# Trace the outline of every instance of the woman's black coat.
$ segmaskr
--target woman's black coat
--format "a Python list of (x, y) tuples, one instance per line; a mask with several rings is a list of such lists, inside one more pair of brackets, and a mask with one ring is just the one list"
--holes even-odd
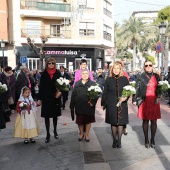
[(89, 100), (88, 96), (87, 95), (88, 90), (87, 90), (90, 86), (94, 86), (97, 84), (89, 79), (84, 85), (82, 82), (82, 80), (77, 81), (75, 85), (71, 96), (70, 109), (73, 110), (75, 109), (75, 114), (88, 115), (94, 115), (95, 113), (95, 106), (97, 102), (98, 97), (97, 99), (93, 99), (92, 98), (91, 103), (93, 106), (90, 106), (88, 102)]
[[(7, 117), (5, 117), (4, 110), (6, 104), (8, 99), (9, 94), (8, 90), (7, 92), (1, 93), (0, 96), (0, 129), (2, 129), (6, 128)], [(0, 77), (0, 81), (3, 85), (4, 83), (5, 82), (1, 80), (1, 79)], [(9, 122), (9, 117), (8, 120)]]
[[(102, 98), (101, 105), (106, 107), (106, 113), (105, 122), (110, 124), (117, 125), (119, 124), (120, 125), (128, 124), (128, 110), (127, 101), (122, 102), (121, 107), (117, 107), (116, 104), (117, 106), (118, 101), (121, 96), (123, 89), (123, 87), (129, 84), (129, 83), (128, 79), (124, 76), (120, 77), (118, 79), (113, 77), (109, 77), (106, 79), (103, 93)], [(119, 115), (118, 117), (118, 113), (120, 113)]]
[(57, 69), (52, 79), (50, 77), (46, 70), (42, 73), (40, 81), (40, 83), (39, 95), (38, 96), (39, 98), (42, 102), (41, 113), (41, 117), (48, 118), (56, 117), (61, 116), (61, 97), (56, 99), (55, 97), (56, 93), (56, 85), (55, 87), (56, 79), (60, 79), (60, 73)]

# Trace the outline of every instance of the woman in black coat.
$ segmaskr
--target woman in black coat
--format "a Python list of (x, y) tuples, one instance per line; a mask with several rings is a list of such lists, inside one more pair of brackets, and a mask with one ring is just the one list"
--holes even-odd
[[(10, 66), (6, 66), (3, 73), (2, 73), (1, 77), (4, 82), (7, 86), (8, 88), (9, 94), (8, 98), (11, 97), (12, 97), (14, 103), (15, 100), (15, 98), (16, 86), (15, 88), (16, 84), (16, 80), (15, 76), (12, 71), (12, 68)], [(13, 103), (12, 102), (9, 106), (13, 113), (14, 113), (15, 108), (15, 104)]]
[[(8, 99), (9, 94), (8, 90), (7, 92), (1, 93), (0, 94), (0, 129), (2, 129), (6, 128), (6, 122), (9, 122), (10, 120), (10, 118), (5, 115), (4, 112), (5, 107)], [(4, 82), (0, 77), (0, 83), (5, 84)]]
[[(122, 65), (120, 63), (116, 62), (115, 62), (110, 71), (110, 77), (109, 77), (106, 79), (103, 93), (102, 98), (101, 104), (103, 107), (104, 110), (106, 107), (106, 115), (105, 122), (109, 124), (111, 124), (111, 128), (113, 137), (113, 143), (112, 147), (115, 148), (121, 148), (121, 138), (123, 131), (123, 126), (129, 122), (128, 119), (128, 113), (127, 98), (122, 98), (121, 96), (123, 89), (123, 87), (129, 84), (129, 83), (128, 79), (124, 76), (123, 75)], [(118, 107), (116, 106), (119, 101), (121, 101), (122, 102), (120, 106)], [(117, 138), (117, 130), (118, 132), (118, 141)]]
[(58, 92), (55, 85), (56, 81), (56, 80), (60, 78), (60, 73), (56, 68), (56, 63), (55, 59), (50, 57), (50, 58), (47, 59), (46, 64), (46, 68), (44, 72), (42, 73), (40, 81), (39, 95), (39, 99), (37, 103), (38, 105), (42, 105), (41, 110), (41, 117), (45, 118), (45, 123), (47, 134), (45, 142), (48, 143), (50, 140), (50, 118), (53, 118), (54, 134), (54, 136), (57, 140), (59, 137), (57, 133), (57, 117), (60, 116), (61, 116), (61, 92)]
[(84, 131), (83, 133), (84, 126), (85, 124), (86, 128), (85, 140), (88, 142), (90, 141), (89, 137), (89, 133), (91, 125), (91, 123), (95, 122), (95, 106), (98, 98), (90, 100), (87, 95), (88, 89), (90, 86), (94, 86), (97, 84), (89, 79), (89, 72), (86, 68), (85, 70), (82, 70), (81, 75), (82, 75), (82, 79), (76, 82), (76, 83), (73, 90), (71, 98), (70, 107), (72, 116), (75, 110), (76, 118), (76, 122), (78, 125), (80, 132), (78, 140), (81, 141), (83, 140), (84, 136)]

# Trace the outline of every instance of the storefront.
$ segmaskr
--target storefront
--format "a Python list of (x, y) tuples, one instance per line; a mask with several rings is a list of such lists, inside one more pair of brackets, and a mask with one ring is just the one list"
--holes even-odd
[[(44, 47), (45, 52), (46, 51), (45, 55), (45, 59), (47, 59), (49, 57), (54, 57), (56, 60), (56, 67), (58, 68), (62, 65), (63, 65), (70, 70), (74, 70), (79, 69), (79, 64), (82, 58), (86, 59), (88, 64), (88, 69), (95, 71), (96, 69), (100, 67), (103, 68), (104, 66), (104, 50), (95, 48), (79, 48), (59, 47)], [(27, 56), (27, 61), (28, 59), (27, 65), (29, 69), (38, 69), (39, 63), (39, 56), (34, 53), (29, 47), (30, 46), (26, 46), (22, 47), (17, 47), (17, 52), (18, 54), (16, 58), (16, 61), (18, 64), (20, 56)], [(39, 53), (38, 50), (37, 48), (37, 53)]]
[(46, 54), (45, 55), (46, 58), (50, 57), (50, 56), (55, 58), (56, 60), (56, 65), (58, 69), (60, 65), (63, 65), (70, 70), (74, 70), (79, 69), (79, 64), (82, 58), (86, 59), (88, 64), (88, 69), (95, 71), (96, 69), (100, 67), (103, 68), (104, 64), (104, 50), (93, 48), (76, 48), (52, 47), (45, 47)]

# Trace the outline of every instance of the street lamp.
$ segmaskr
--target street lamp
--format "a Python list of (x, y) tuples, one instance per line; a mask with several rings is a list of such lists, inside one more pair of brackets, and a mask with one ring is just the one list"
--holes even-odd
[(2, 54), (3, 60), (2, 67), (4, 70), (4, 50), (5, 44), (3, 40), (1, 42)]
[(164, 77), (164, 55), (163, 57), (164, 51), (164, 37), (166, 29), (166, 25), (162, 22), (159, 26), (159, 32), (161, 36), (162, 49), (161, 54), (161, 78), (163, 81)]

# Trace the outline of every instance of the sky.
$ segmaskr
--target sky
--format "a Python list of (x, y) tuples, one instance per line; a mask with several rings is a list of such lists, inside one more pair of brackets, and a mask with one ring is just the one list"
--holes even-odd
[(119, 23), (122, 24), (124, 19), (129, 19), (129, 18), (134, 11), (144, 11), (155, 10), (159, 10), (169, 5), (170, 5), (170, 0), (113, 0), (114, 2), (114, 20)]

